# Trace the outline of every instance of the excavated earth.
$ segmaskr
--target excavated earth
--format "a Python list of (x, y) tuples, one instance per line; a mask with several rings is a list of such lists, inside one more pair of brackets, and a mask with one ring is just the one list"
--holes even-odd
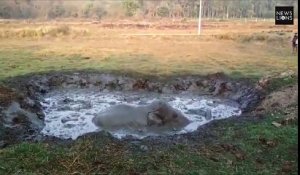
[[(82, 91), (87, 92), (95, 92), (103, 94), (120, 93), (126, 94), (128, 98), (133, 93), (137, 96), (140, 94), (161, 94), (170, 97), (175, 96), (179, 96), (195, 98), (200, 97), (207, 97), (228, 103), (233, 102), (237, 105), (242, 115), (230, 117), (231, 118), (226, 120), (238, 120), (245, 121), (245, 119), (260, 103), (265, 96), (265, 94), (259, 84), (244, 80), (233, 80), (221, 73), (214, 74), (206, 76), (193, 76), (171, 77), (162, 79), (154, 78), (138, 78), (131, 76), (93, 72), (77, 71), (79, 72), (54, 72), (43, 74), (27, 75), (8, 79), (3, 82), (4, 86), (0, 86), (0, 146), (4, 146), (22, 141), (54, 141), (63, 142), (72, 141), (69, 139), (48, 135), (42, 132), (46, 124), (45, 116), (47, 105), (47, 98), (58, 91), (61, 94), (56, 94), (56, 98), (66, 95), (66, 98), (62, 100), (66, 103), (72, 101), (67, 98), (69, 92), (81, 93)], [(209, 137), (210, 126), (219, 121), (215, 121), (202, 125), (192, 132), (165, 136), (148, 136), (143, 139), (148, 140), (153, 142), (162, 141), (166, 142), (174, 140), (182, 140), (193, 139), (197, 137)], [(78, 137), (94, 136), (101, 137), (112, 137), (106, 131), (92, 132), (83, 136), (78, 135)], [(131, 136), (121, 138), (124, 140), (129, 140), (133, 141), (137, 139)], [(83, 103), (88, 107), (90, 104)]]

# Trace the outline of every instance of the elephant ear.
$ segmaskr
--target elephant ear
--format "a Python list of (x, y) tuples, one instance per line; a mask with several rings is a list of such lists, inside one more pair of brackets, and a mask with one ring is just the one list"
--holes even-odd
[(148, 126), (152, 126), (154, 125), (159, 126), (164, 124), (162, 117), (156, 112), (149, 112), (147, 116), (147, 124)]

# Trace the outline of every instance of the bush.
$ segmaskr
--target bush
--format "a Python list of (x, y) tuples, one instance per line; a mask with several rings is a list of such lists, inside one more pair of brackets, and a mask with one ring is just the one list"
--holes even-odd
[(269, 37), (267, 36), (269, 35), (261, 34), (253, 34), (251, 35), (243, 35), (239, 36), (240, 41), (244, 42), (257, 41), (267, 41)]
[(157, 15), (161, 17), (168, 17), (170, 12), (169, 9), (169, 8), (162, 6), (163, 7), (159, 7), (157, 10)]
[(214, 36), (218, 39), (223, 40), (234, 40), (235, 39), (232, 34), (222, 34)]
[(103, 8), (99, 7), (95, 7), (93, 10), (93, 12), (94, 16), (95, 16), (99, 19), (100, 19), (107, 14), (107, 10), (106, 12)]
[(70, 27), (67, 25), (64, 25), (60, 26), (54, 29), (54, 32), (55, 30), (58, 34), (67, 35), (70, 33)]
[(61, 17), (65, 14), (65, 10), (63, 6), (56, 5), (55, 7), (48, 12), (48, 17), (50, 18), (54, 18)]
[(132, 16), (135, 15), (139, 7), (138, 3), (134, 0), (123, 0), (123, 7), (124, 7), (126, 11), (126, 15), (128, 16)]

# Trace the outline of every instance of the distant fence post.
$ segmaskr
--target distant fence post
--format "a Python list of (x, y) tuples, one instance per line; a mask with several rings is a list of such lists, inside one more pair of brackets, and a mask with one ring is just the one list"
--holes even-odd
[(198, 35), (202, 34), (201, 33), (201, 22), (202, 18), (201, 20), (202, 12), (202, 0), (199, 0), (199, 17), (198, 21), (199, 19), (198, 24)]

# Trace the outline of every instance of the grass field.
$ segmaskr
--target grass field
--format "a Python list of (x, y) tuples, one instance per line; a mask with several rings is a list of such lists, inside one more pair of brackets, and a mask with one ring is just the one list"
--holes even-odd
[[(122, 21), (115, 23), (107, 21), (100, 23), (82, 21), (78, 22), (63, 21), (49, 22), (0, 21), (0, 80), (29, 73), (44, 72), (56, 70), (96, 70), (105, 72), (136, 73), (143, 75), (165, 76), (186, 74), (201, 75), (218, 72), (224, 72), (232, 77), (255, 78), (289, 70), (297, 71), (298, 67), (297, 54), (292, 54), (291, 39), (298, 26), (275, 26), (273, 21), (205, 21), (203, 23), (202, 35), (197, 37), (196, 21), (176, 22), (169, 22), (165, 21), (146, 23), (146, 28), (135, 22)], [(130, 143), (119, 141), (107, 136), (89, 137), (67, 144), (43, 143), (23, 143), (0, 149), (0, 174), (122, 174), (199, 174), (203, 175), (220, 174), (234, 174), (238, 175), (259, 174), (298, 174), (298, 123), (296, 122), (280, 127), (275, 127), (272, 122), (284, 119), (286, 110), (282, 109), (245, 122), (230, 120), (219, 121), (215, 123), (209, 137), (202, 140), (195, 144), (180, 144), (157, 147), (151, 143), (139, 143), (148, 147), (146, 151), (139, 146), (133, 147)], [(277, 90), (297, 83), (297, 79), (277, 79), (269, 91)]]
[[(247, 22), (227, 22), (203, 21), (202, 37), (195, 35), (196, 30), (195, 22), (165, 24), (165, 27), (159, 27), (162, 23), (154, 23), (149, 28), (139, 28), (137, 23), (131, 23), (127, 28), (121, 21), (112, 27), (110, 23), (97, 24), (86, 22), (71, 23), (65, 22), (26, 23), (22, 22), (0, 23), (0, 79), (12, 76), (34, 72), (68, 69), (93, 69), (107, 71), (137, 72), (143, 74), (155, 75), (200, 74), (215, 73), (220, 71), (237, 76), (255, 77), (291, 69), (297, 70), (297, 56), (292, 54), (291, 43), (293, 32), (297, 31), (297, 26), (274, 26), (273, 21)], [(188, 26), (183, 29), (179, 27)]]

